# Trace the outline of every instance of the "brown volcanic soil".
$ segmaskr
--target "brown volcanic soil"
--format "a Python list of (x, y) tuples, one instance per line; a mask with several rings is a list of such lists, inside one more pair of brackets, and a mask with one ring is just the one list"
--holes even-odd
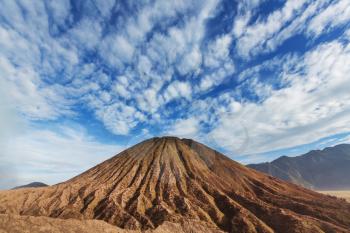
[(0, 192), (0, 213), (39, 216), (47, 216), (56, 218), (99, 219), (122, 228), (140, 230), (156, 228), (166, 221), (182, 224), (189, 219), (199, 220), (212, 227), (231, 232), (350, 232), (350, 204), (344, 201), (326, 196), (257, 172), (231, 160), (223, 155), (199, 143), (190, 140), (171, 137), (164, 137), (147, 140), (94, 167), (80, 175), (66, 182), (52, 186), (43, 188), (15, 190)]
[(103, 221), (97, 220), (93, 220), (59, 219), (55, 218), (43, 217), (24, 216), (14, 215), (0, 214), (0, 233), (21, 233), (25, 232), (36, 233), (48, 233), (46, 232), (55, 233), (93, 233), (97, 232), (104, 233), (133, 233), (135, 232), (117, 228)]
[(14, 215), (0, 214), (0, 233), (22, 233), (26, 232), (35, 233), (76, 233), (148, 233), (175, 233), (173, 232), (182, 233), (192, 232), (219, 233), (223, 233), (222, 231), (218, 231), (207, 226), (203, 223), (196, 221), (186, 221), (180, 224), (175, 223), (165, 222), (154, 230), (148, 230), (144, 231), (136, 230), (128, 230), (119, 228), (109, 224), (101, 220), (88, 220), (66, 219), (53, 218), (40, 216), (39, 217)]

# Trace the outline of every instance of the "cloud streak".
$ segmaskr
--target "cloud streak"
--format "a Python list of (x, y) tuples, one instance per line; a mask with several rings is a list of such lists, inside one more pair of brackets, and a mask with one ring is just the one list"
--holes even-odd
[[(241, 153), (253, 153), (266, 152), (272, 149), (280, 149), (311, 142), (319, 138), (338, 133), (349, 131), (350, 97), (348, 93), (349, 84), (350, 50), (349, 44), (344, 45), (338, 41), (323, 44), (305, 54), (301, 60), (295, 60), (293, 67), (299, 67), (298, 72), (288, 70), (288, 68), (282, 71), (281, 80), (287, 83), (285, 88), (277, 89), (270, 88), (270, 92), (261, 103), (245, 102), (237, 114), (225, 114), (220, 117), (220, 124), (211, 133), (218, 143), (225, 141), (229, 150), (235, 151), (235, 145), (240, 145), (250, 139), (249, 143)], [(260, 85), (255, 85), (255, 92), (261, 92)], [(240, 128), (244, 127), (246, 131)]]

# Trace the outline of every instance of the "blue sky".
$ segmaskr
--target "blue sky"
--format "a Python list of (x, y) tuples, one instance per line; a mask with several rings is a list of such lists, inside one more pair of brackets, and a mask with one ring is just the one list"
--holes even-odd
[(32, 181), (43, 181), (51, 184), (71, 177), (140, 141), (154, 136), (171, 135), (196, 139), (243, 163), (269, 161), (283, 155), (297, 155), (308, 151), (350, 141), (350, 2), (346, 0), (333, 1), (281, 0), (269, 1), (261, 0), (239, 1), (213, 0), (142, 1), (86, 0), (38, 1), (2, 0), (0, 12), (0, 124), (2, 129), (0, 135), (0, 189)]

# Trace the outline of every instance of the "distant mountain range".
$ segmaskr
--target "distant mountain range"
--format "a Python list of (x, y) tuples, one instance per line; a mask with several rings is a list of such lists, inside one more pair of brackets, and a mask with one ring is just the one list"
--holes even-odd
[(283, 156), (271, 162), (256, 164), (251, 164), (246, 166), (268, 174), (275, 177), (309, 188), (316, 190), (333, 190), (350, 189), (350, 144), (341, 144), (336, 146), (326, 148), (322, 150), (313, 150), (303, 155), (295, 157), (291, 157)]
[(29, 188), (33, 188), (44, 187), (48, 186), (47, 184), (40, 182), (34, 182), (24, 185), (14, 187), (13, 189)]
[[(86, 228), (89, 219), (102, 220), (117, 227), (138, 232), (176, 232), (217, 233), (221, 232), (264, 233), (282, 232), (287, 233), (330, 232), (349, 233), (350, 225), (350, 204), (343, 200), (321, 194), (250, 169), (230, 159), (217, 151), (193, 140), (173, 137), (151, 138), (132, 147), (67, 181), (43, 188), (0, 191), (0, 227), (26, 226), (15, 232), (22, 232), (24, 228), (35, 231), (39, 221), (41, 226), (64, 227), (60, 232), (80, 224)], [(95, 228), (91, 228), (91, 232), (103, 232)], [(36, 216), (40, 219), (30, 218), (26, 216)], [(80, 223), (72, 219), (85, 220)], [(56, 219), (70, 219), (61, 222)]]

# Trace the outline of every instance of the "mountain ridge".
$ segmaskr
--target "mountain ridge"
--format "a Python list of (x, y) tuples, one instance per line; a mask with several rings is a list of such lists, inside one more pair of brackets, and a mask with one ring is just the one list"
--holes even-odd
[(17, 186), (11, 189), (29, 188), (31, 188), (44, 187), (48, 186), (47, 184), (40, 182), (33, 182), (23, 185)]
[(344, 201), (326, 196), (280, 180), (248, 168), (228, 158), (222, 154), (202, 144), (192, 140), (173, 137), (162, 137), (149, 139), (136, 145), (101, 163), (73, 178), (60, 184), (42, 188), (15, 190), (0, 192), (0, 213), (50, 217), (54, 218), (93, 219), (103, 220), (111, 224), (125, 229), (140, 230), (154, 229), (166, 222), (181, 224), (185, 220), (192, 219), (218, 230), (229, 232), (340, 232), (349, 232), (350, 224), (350, 204)]
[(312, 150), (302, 155), (292, 157), (282, 156), (270, 162), (255, 164), (250, 164), (246, 166), (284, 180), (290, 182), (309, 188), (317, 190), (335, 190), (350, 189), (350, 180), (347, 178), (350, 177), (350, 144), (340, 144), (335, 146), (326, 148), (322, 150)]

